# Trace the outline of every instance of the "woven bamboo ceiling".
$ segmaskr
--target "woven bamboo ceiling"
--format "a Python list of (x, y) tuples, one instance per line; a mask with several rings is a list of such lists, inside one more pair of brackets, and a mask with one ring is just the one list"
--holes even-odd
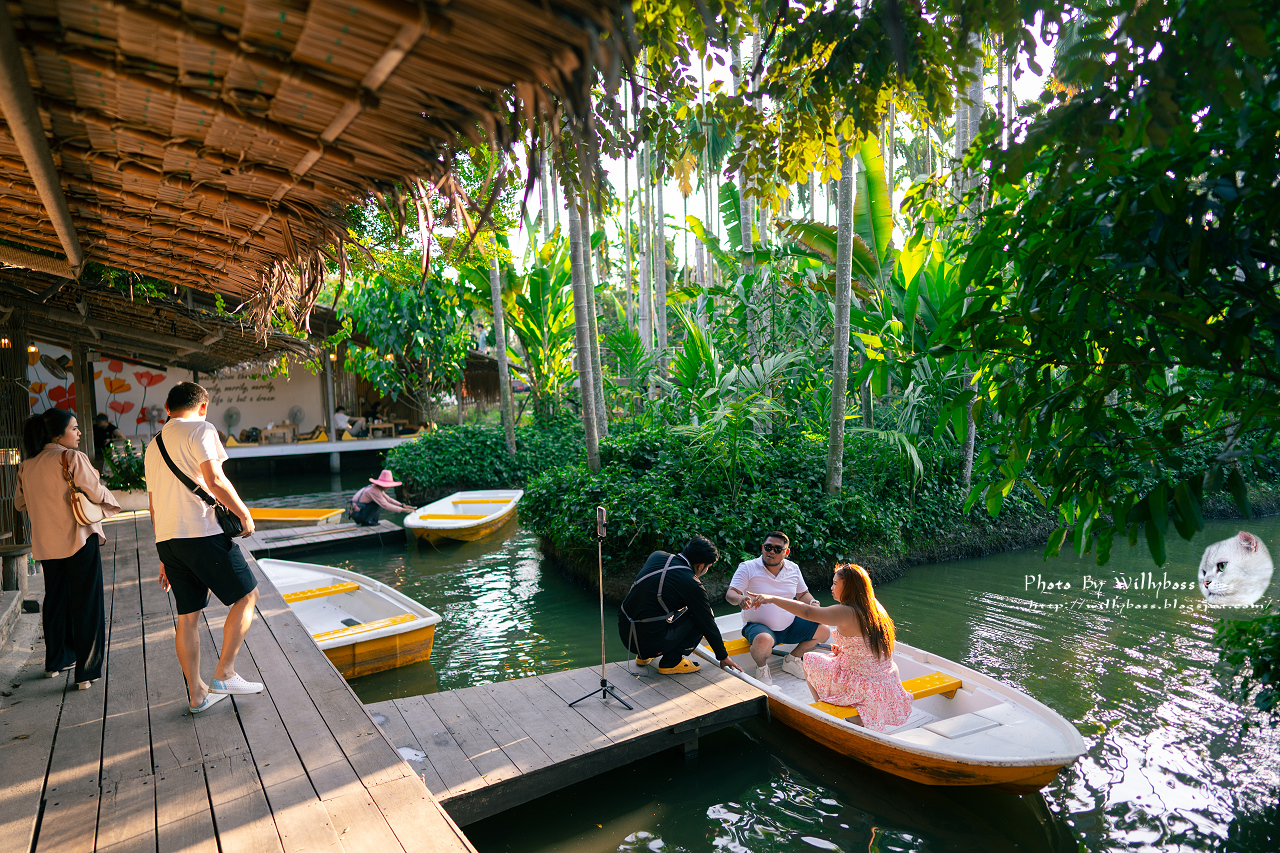
[[(342, 207), (412, 178), (436, 182), (447, 175), (452, 154), (467, 142), (507, 146), (532, 121), (560, 110), (575, 118), (586, 114), (586, 68), (603, 67), (618, 73), (618, 0), (204, 0), (146, 3), (135, 0), (21, 0), (6, 7), (52, 160), (54, 193), (59, 183), (84, 259), (178, 284), (269, 304), (306, 296), (345, 230)], [(17, 115), (0, 124), (0, 237), (0, 262), (77, 275), (59, 219), (22, 147)]]
[[(78, 282), (58, 288), (59, 280), (47, 274), (11, 269), (0, 270), (0, 328), (15, 322), (14, 311), (29, 340), (56, 344), (72, 350), (82, 346), (103, 356), (166, 369), (177, 366), (207, 374), (224, 367), (263, 362), (285, 355), (314, 357), (316, 345), (278, 331), (261, 332), (247, 324), (244, 319), (219, 312), (211, 297), (189, 291), (177, 296), (132, 296), (87, 274)], [(312, 324), (315, 331), (333, 331), (339, 323), (330, 310), (318, 308)], [(44, 301), (22, 296), (24, 290), (37, 282), (55, 291)]]

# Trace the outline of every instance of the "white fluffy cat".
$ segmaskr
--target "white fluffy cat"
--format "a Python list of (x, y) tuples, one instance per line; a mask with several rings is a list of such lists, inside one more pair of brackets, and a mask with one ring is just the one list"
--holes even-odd
[(1255, 603), (1266, 591), (1272, 578), (1273, 564), (1268, 549), (1258, 537), (1242, 531), (1238, 535), (1211, 545), (1204, 551), (1199, 569), (1199, 590), (1210, 604), (1230, 606), (1246, 606)]

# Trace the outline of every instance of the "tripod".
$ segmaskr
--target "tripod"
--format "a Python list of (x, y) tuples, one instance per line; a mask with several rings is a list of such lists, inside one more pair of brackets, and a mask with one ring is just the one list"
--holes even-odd
[(599, 603), (601, 642), (601, 667), (599, 688), (569, 703), (571, 707), (586, 699), (599, 694), (602, 701), (606, 701), (610, 695), (629, 710), (634, 710), (608, 681), (606, 674), (606, 649), (603, 596), (602, 543), (606, 534), (606, 509), (598, 505), (596, 512), (596, 531), (599, 579)]

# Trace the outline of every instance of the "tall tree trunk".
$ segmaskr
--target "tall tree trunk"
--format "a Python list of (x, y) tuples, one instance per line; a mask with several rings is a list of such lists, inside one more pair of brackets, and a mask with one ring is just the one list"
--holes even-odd
[(568, 218), (570, 234), (571, 273), (574, 307), (576, 351), (579, 375), (580, 392), (588, 468), (594, 474), (600, 471), (597, 424), (593, 391), (594, 381), (591, 355), (589, 298), (587, 292), (583, 262), (582, 229), (576, 197), (565, 187), (565, 197), (571, 201), (568, 207)]
[(593, 381), (592, 390), (594, 402), (598, 437), (608, 436), (608, 414), (605, 400), (599, 343), (598, 312), (594, 280), (591, 238), (593, 233), (588, 194), (584, 192), (582, 200), (583, 206), (583, 213), (581, 221), (584, 277), (590, 326), (590, 348)]
[[(629, 332), (635, 327), (635, 312), (633, 298), (633, 285), (632, 281), (633, 265), (632, 240), (631, 201), (629, 182), (633, 146), (629, 144), (624, 147), (623, 159), (624, 175), (624, 193), (622, 203), (622, 215), (625, 262), (626, 262), (624, 280), (626, 291), (626, 324)], [(630, 134), (630, 97), (623, 98), (624, 110), (624, 129)]]
[(493, 308), (495, 339), (499, 372), (501, 418), (503, 425), (506, 445), (509, 455), (516, 456), (516, 447), (514, 429), (515, 423), (513, 399), (510, 377), (510, 367), (506, 341), (504, 305), (501, 294), (500, 273), (498, 261), (495, 256), (491, 261), (489, 274)]
[(655, 304), (654, 316), (656, 347), (661, 354), (659, 365), (660, 373), (664, 378), (667, 374), (668, 359), (665, 353), (667, 345), (667, 308), (668, 296), (667, 273), (667, 249), (665, 237), (665, 219), (663, 194), (664, 184), (663, 164), (660, 152), (656, 159), (652, 180), (654, 207), (654, 226), (653, 231), (654, 249), (652, 266), (653, 274), (653, 288)]
[[(977, 133), (983, 104), (983, 60), (979, 58), (972, 70), (976, 78), (962, 91), (957, 114), (955, 139), (957, 162), (972, 143)], [(970, 400), (966, 407), (966, 431), (962, 453), (962, 482), (966, 490), (971, 485), (975, 454), (976, 438), (976, 424), (973, 414), (975, 400)], [(957, 167), (956, 176), (958, 200), (975, 187), (975, 177), (970, 170)], [(964, 205), (961, 218), (965, 223), (976, 215), (978, 203), (976, 199)], [(966, 385), (971, 387), (974, 377), (972, 370), (966, 370), (964, 376)], [(976, 34), (970, 34), (971, 41), (980, 44), (980, 37)], [(966, 298), (965, 306), (966, 311), (971, 300)]]
[[(554, 209), (553, 192), (550, 182), (549, 155), (544, 152), (540, 158), (540, 183), (542, 207), (542, 238), (544, 244), (550, 241), (551, 227), (551, 216)], [(549, 143), (544, 135), (544, 143), (549, 149)]]
[(457, 425), (462, 426), (464, 422), (463, 395), (463, 380), (459, 379), (456, 383), (457, 409)]
[(834, 336), (832, 347), (832, 388), (825, 490), (832, 495), (839, 494), (842, 485), (846, 398), (848, 382), (849, 362), (851, 279), (853, 221), (853, 188), (854, 168), (852, 151), (846, 150), (842, 166), (838, 203), (839, 215), (835, 276)]

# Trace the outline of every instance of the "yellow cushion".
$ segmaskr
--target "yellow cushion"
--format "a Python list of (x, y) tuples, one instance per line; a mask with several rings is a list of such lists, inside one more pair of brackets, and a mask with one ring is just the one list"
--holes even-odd
[(297, 443), (311, 443), (328, 441), (327, 434), (324, 430), (320, 430), (316, 436), (312, 438), (299, 439)]

